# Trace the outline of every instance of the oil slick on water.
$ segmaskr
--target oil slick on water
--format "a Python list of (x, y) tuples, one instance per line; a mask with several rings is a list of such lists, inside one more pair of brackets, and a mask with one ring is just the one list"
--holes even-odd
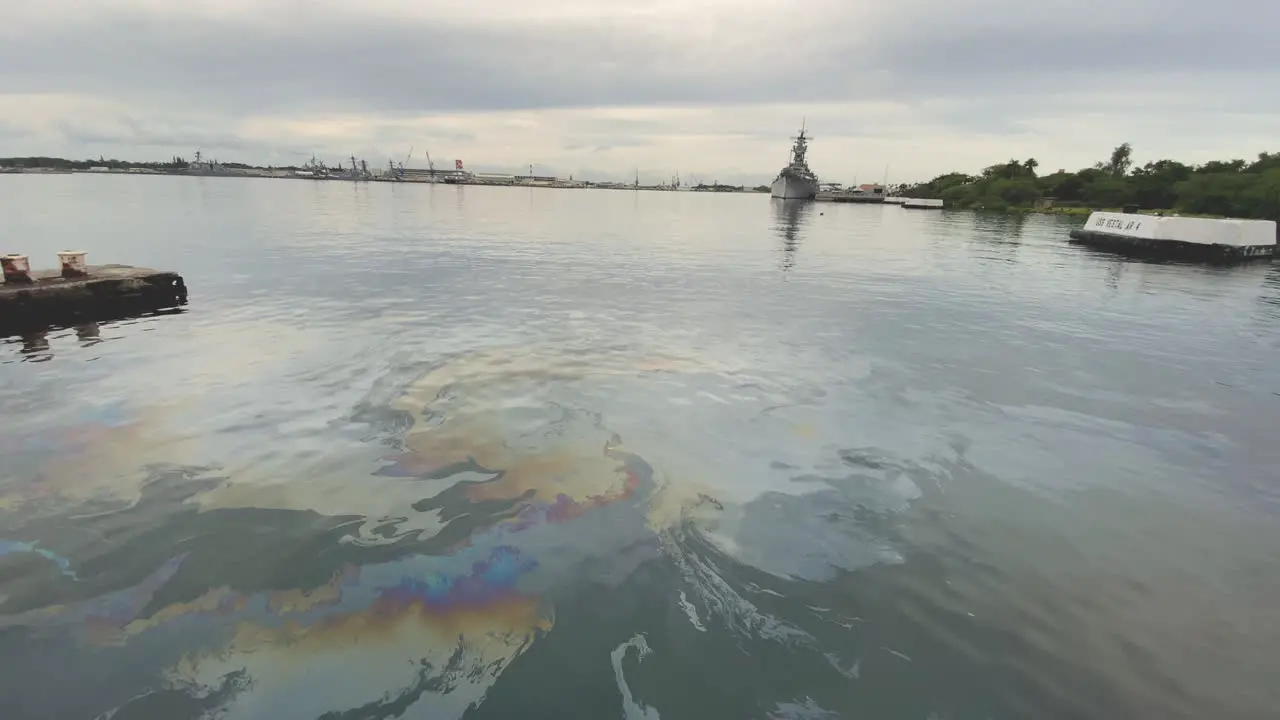
[[(668, 562), (682, 582), (671, 601), (694, 632), (820, 650), (811, 632), (766, 613), (749, 595), (779, 592), (729, 580), (692, 545), (700, 543), (784, 578), (797, 571), (819, 580), (830, 568), (896, 561), (891, 547), (868, 535), (857, 554), (812, 555), (803, 533), (758, 535), (770, 518), (801, 522), (813, 497), (827, 508), (865, 506), (876, 482), (912, 498), (914, 471), (886, 460), (870, 470), (832, 459), (762, 465), (767, 472), (816, 477), (790, 491), (734, 495), (738, 474), (725, 483), (699, 459), (635, 424), (615, 427), (608, 399), (654, 403), (649, 387), (656, 379), (695, 395), (711, 392), (721, 401), (700, 406), (731, 414), (746, 408), (769, 424), (786, 413), (763, 413), (778, 399), (756, 379), (733, 378), (729, 371), (675, 358), (628, 359), (518, 352), (467, 355), (423, 369), (394, 372), (353, 416), (395, 449), (295, 469), (297, 483), (255, 469), (139, 473), (78, 496), (61, 480), (95, 457), (122, 465), (154, 456), (160, 415), (112, 418), (75, 433), (78, 451), (38, 476), (51, 493), (9, 495), (11, 508), (60, 499), (65, 517), (83, 513), (89, 499), (116, 498), (80, 526), (145, 524), (179, 551), (128, 582), (99, 561), (92, 580), (98, 595), (68, 594), (70, 601), (20, 609), (0, 604), (0, 625), (46, 636), (61, 632), (104, 660), (118, 658), (151, 675), (150, 689), (96, 710), (125, 715), (175, 693), (224, 718), (312, 717), (334, 712), (454, 719), (482, 702), (501, 674), (557, 625), (552, 593), (593, 560), (608, 569), (624, 547), (640, 548), (639, 560)], [(646, 635), (638, 634), (609, 653), (625, 717), (652, 720), (660, 711), (636, 698), (623, 669), (650, 656)], [(65, 557), (34, 541), (0, 543), (0, 555), (34, 553), (55, 564), (68, 583), (77, 581), (75, 552)], [(184, 460), (205, 462), (194, 445), (170, 442), (162, 446)], [(826, 446), (813, 424), (795, 423), (819, 451)], [(281, 585), (290, 573), (318, 579), (303, 585)], [(797, 716), (816, 711), (802, 704), (780, 712)], [(844, 469), (845, 475), (814, 476), (827, 466)], [(167, 651), (145, 655), (162, 637)], [(121, 560), (136, 557), (137, 549), (120, 548)]]

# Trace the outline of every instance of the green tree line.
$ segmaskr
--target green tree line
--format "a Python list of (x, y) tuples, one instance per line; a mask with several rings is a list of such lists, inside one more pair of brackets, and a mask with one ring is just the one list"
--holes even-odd
[(1193, 166), (1165, 158), (1136, 167), (1132, 160), (1132, 145), (1125, 143), (1115, 148), (1108, 159), (1072, 173), (1062, 169), (1047, 175), (1038, 174), (1039, 163), (1033, 158), (1020, 161), (1015, 159), (988, 167), (978, 176), (950, 172), (920, 184), (898, 189), (897, 193), (909, 197), (941, 198), (953, 208), (1000, 210), (1032, 207), (1040, 198), (1052, 198), (1055, 206), (1091, 208), (1119, 208), (1135, 204), (1141, 210), (1165, 210), (1183, 213), (1280, 220), (1280, 153), (1263, 152), (1252, 162), (1240, 159), (1213, 161)]

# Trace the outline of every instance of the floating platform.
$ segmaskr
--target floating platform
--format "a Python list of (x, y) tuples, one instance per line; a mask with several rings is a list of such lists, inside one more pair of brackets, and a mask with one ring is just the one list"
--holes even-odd
[(843, 203), (852, 203), (881, 204), (885, 202), (884, 195), (823, 191), (816, 195), (815, 200), (819, 201)]
[(1093, 212), (1084, 226), (1069, 232), (1071, 242), (1138, 258), (1224, 264), (1270, 259), (1276, 254), (1277, 240), (1277, 222), (1266, 220), (1221, 219), (1145, 215), (1131, 213)]
[(901, 204), (902, 207), (908, 209), (943, 209), (944, 205), (944, 200), (938, 199), (906, 198)]
[(81, 277), (63, 277), (61, 269), (30, 272), (30, 282), (6, 282), (0, 285), (0, 337), (37, 331), (53, 326), (66, 327), (88, 322), (123, 318), (186, 305), (188, 292), (183, 278), (177, 273), (123, 265), (97, 265), (85, 267), (86, 274)]

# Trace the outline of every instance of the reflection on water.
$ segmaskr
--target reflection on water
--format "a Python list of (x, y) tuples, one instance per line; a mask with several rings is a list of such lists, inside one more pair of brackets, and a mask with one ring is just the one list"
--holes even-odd
[[(1265, 717), (1280, 704), (1274, 598), (1280, 595), (1280, 491), (1275, 487), (1280, 276), (1266, 266), (1227, 271), (1122, 261), (1069, 246), (1060, 218), (915, 213), (880, 207), (791, 204), (750, 195), (578, 191), (66, 176), (48, 183), (87, 183), (68, 232), (97, 232), (95, 246), (163, 268), (192, 253), (190, 278), (202, 301), (184, 315), (71, 328), (0, 345), (0, 718), (768, 718)], [(16, 184), (0, 210), (24, 236), (43, 237), (25, 208), (43, 203)], [(179, 248), (149, 240), (177, 224), (196, 229)], [(121, 226), (77, 227), (75, 217), (119, 217)]]
[(787, 200), (770, 198), (774, 217), (774, 228), (780, 239), (783, 256), (780, 266), (784, 272), (792, 269), (795, 264), (795, 256), (803, 236), (803, 226), (813, 211), (814, 201), (802, 200)]
[(1258, 296), (1257, 301), (1264, 311), (1269, 313), (1271, 319), (1280, 319), (1280, 265), (1272, 264), (1265, 274), (1261, 291)]
[(975, 213), (974, 230), (971, 243), (972, 253), (980, 260), (992, 260), (1005, 263), (1016, 263), (1023, 235), (1028, 223), (1028, 215), (1023, 213)]
[(24, 360), (32, 362), (43, 362), (51, 359), (50, 345), (47, 332), (36, 332), (20, 336), (21, 350)]
[(973, 237), (977, 240), (994, 244), (1015, 244), (1020, 243), (1029, 221), (1029, 216), (1024, 213), (996, 213), (975, 213), (973, 224)]
[(100, 330), (98, 323), (88, 323), (79, 325), (74, 328), (77, 338), (83, 345), (90, 346), (96, 344), (101, 341)]
[[(16, 344), (21, 346), (19, 351), (22, 362), (46, 362), (53, 359), (60, 352), (58, 348), (61, 343), (69, 342), (69, 338), (74, 335), (76, 344), (84, 348), (92, 347), (103, 341), (100, 322), (89, 322), (66, 329), (55, 329), (32, 332), (17, 336), (0, 337), (0, 347), (4, 344)], [(148, 318), (176, 314), (181, 311), (174, 310), (147, 314)]]

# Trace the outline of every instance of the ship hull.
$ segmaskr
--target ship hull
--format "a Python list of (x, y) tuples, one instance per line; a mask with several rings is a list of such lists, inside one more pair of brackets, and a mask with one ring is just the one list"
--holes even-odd
[(772, 198), (789, 199), (815, 199), (818, 189), (818, 182), (811, 180), (783, 175), (774, 180), (771, 186), (771, 194)]

